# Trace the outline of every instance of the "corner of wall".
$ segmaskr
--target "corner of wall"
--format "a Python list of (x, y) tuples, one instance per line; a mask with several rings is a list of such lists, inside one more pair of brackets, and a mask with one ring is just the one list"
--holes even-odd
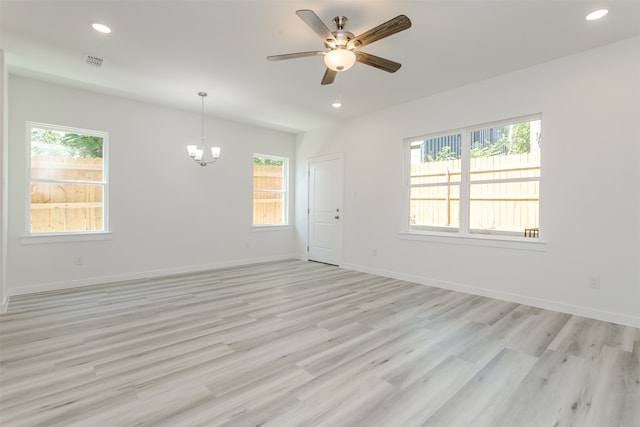
[(7, 199), (8, 195), (7, 186), (8, 181), (7, 166), (8, 137), (7, 126), (8, 119), (7, 104), (7, 81), (8, 77), (4, 54), (4, 50), (0, 49), (0, 100), (1, 104), (0, 125), (0, 312), (4, 312), (8, 304), (7, 275), (6, 276), (7, 258), (7, 234), (8, 228)]

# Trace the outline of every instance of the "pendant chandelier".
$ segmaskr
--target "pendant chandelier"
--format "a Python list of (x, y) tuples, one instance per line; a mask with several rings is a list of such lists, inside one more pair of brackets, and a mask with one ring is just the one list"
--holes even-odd
[(204, 99), (208, 94), (205, 92), (198, 92), (198, 94), (201, 98), (202, 102), (202, 123), (201, 144), (200, 146), (194, 145), (188, 145), (187, 147), (188, 153), (192, 160), (193, 160), (201, 166), (205, 166), (209, 164), (217, 161), (220, 156), (220, 147), (211, 147), (211, 153), (212, 159), (207, 161), (204, 155), (205, 151), (204, 134)]

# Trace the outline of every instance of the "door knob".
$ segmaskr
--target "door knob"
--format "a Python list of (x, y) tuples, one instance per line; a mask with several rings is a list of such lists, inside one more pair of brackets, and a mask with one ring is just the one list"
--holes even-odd
[(337, 215), (333, 218), (338, 219), (340, 218), (339, 215)]

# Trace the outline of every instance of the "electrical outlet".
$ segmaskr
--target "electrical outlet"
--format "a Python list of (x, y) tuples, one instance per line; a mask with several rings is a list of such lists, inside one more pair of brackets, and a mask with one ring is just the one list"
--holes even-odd
[(600, 289), (600, 277), (596, 276), (589, 276), (588, 279), (588, 284), (589, 288), (596, 289)]

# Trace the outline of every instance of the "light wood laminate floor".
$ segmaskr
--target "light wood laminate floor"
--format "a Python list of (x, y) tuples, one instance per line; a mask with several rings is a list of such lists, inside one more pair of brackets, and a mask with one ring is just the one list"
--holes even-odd
[(147, 280), (141, 280), (12, 298), (7, 313), (0, 316), (0, 426), (337, 426), (640, 427), (640, 330), (526, 306), (336, 268), (322, 264), (293, 260)]

